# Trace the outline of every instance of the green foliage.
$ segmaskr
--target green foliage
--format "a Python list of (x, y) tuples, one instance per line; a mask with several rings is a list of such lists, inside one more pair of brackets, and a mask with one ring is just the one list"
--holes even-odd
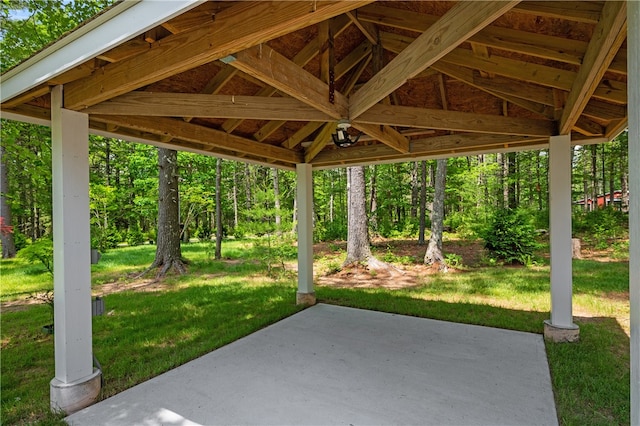
[(496, 211), (481, 235), (485, 242), (485, 246), (489, 251), (491, 256), (507, 263), (515, 263), (528, 264), (538, 246), (536, 239), (536, 233), (530, 213), (523, 209), (501, 209)]
[(14, 238), (14, 242), (16, 247), (16, 250), (19, 251), (27, 246), (30, 242), (29, 240), (23, 233), (19, 232), (14, 232), (13, 234)]
[(416, 263), (416, 259), (412, 256), (408, 255), (403, 256), (395, 255), (393, 247), (387, 244), (387, 248), (381, 259), (385, 262), (390, 263), (396, 263), (404, 265), (410, 265)]
[(609, 207), (586, 212), (574, 213), (572, 221), (574, 235), (580, 235), (583, 240), (593, 243), (599, 250), (608, 246), (609, 240), (613, 240), (624, 237), (628, 234), (628, 214)]
[(285, 235), (279, 237), (275, 237), (271, 235), (267, 235), (264, 237), (253, 240), (253, 253), (266, 269), (268, 277), (285, 277), (287, 272), (285, 262), (296, 258), (297, 254), (297, 248), (294, 244), (293, 238)]
[(3, 0), (0, 17), (0, 48), (2, 52), (1, 71), (6, 71), (9, 67), (13, 66), (84, 21), (110, 5), (114, 0), (7, 0)]
[(316, 222), (314, 229), (314, 241), (325, 241), (346, 240), (347, 236), (347, 222), (342, 222), (335, 221), (331, 222)]
[(139, 227), (135, 226), (129, 230), (127, 234), (126, 241), (129, 246), (135, 246), (143, 244), (145, 240), (144, 236)]
[(41, 264), (53, 277), (53, 241), (49, 238), (42, 238), (27, 246), (20, 251), (18, 255), (33, 264)]
[(105, 229), (103, 228), (92, 229), (91, 246), (98, 249), (102, 252), (115, 248), (120, 243), (124, 241), (121, 234), (115, 227), (110, 227)]
[(446, 253), (445, 256), (445, 262), (448, 266), (453, 267), (457, 267), (462, 266), (462, 258), (460, 255), (453, 253)]

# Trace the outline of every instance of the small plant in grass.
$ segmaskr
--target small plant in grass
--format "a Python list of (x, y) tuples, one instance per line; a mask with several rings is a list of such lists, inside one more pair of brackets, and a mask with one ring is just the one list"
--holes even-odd
[(462, 266), (462, 256), (452, 253), (448, 253), (446, 254), (445, 255), (445, 262), (449, 267), (453, 267), (454, 268)]
[[(47, 238), (43, 238), (31, 244), (19, 252), (20, 256), (25, 258), (31, 263), (41, 263), (47, 270), (51, 278), (53, 278), (53, 244), (51, 239)], [(43, 326), (43, 330), (49, 334), (53, 334), (54, 312), (54, 296), (53, 291), (50, 289), (43, 293), (30, 294), (29, 299), (34, 299), (40, 302), (46, 303), (50, 308), (50, 323)]]
[(48, 290), (43, 293), (39, 293), (31, 294), (27, 299), (33, 299), (39, 302), (44, 303), (48, 305), (50, 309), (50, 323), (44, 326), (43, 325), (43, 330), (48, 334), (53, 334), (54, 314), (54, 295), (52, 290)]
[(397, 255), (392, 252), (392, 247), (388, 244), (387, 250), (382, 257), (382, 261), (389, 263), (399, 263), (403, 265), (409, 265), (415, 263), (415, 257), (406, 255), (404, 256)]
[(497, 211), (490, 220), (488, 226), (480, 233), (483, 239), (491, 257), (502, 261), (508, 264), (517, 263), (525, 264), (530, 263), (535, 250), (539, 247), (536, 238), (536, 232), (532, 218), (525, 210), (517, 209), (502, 209)]

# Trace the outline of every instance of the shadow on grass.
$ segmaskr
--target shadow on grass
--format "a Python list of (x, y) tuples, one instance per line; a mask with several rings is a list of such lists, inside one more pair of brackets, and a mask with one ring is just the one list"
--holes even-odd
[[(105, 296), (106, 315), (93, 318), (93, 351), (103, 368), (105, 383), (101, 398), (106, 398), (136, 384), (162, 373), (278, 321), (301, 310), (295, 303), (295, 284), (291, 282), (246, 282), (240, 277), (222, 283), (194, 282), (190, 287), (158, 292), (126, 292)], [(27, 423), (49, 419), (49, 382), (54, 375), (53, 337), (42, 333), (40, 329), (48, 314), (46, 306), (34, 306), (25, 311), (2, 314), (2, 376), (2, 413), (3, 424)]]

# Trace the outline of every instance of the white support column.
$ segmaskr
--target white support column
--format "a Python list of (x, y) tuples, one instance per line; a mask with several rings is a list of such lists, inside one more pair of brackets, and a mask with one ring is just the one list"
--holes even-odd
[(628, 130), (630, 207), (629, 212), (630, 242), (630, 274), (629, 278), (630, 294), (630, 327), (631, 331), (630, 352), (631, 387), (630, 391), (631, 403), (631, 426), (640, 426), (640, 74), (637, 70), (640, 70), (640, 2), (630, 0), (627, 4), (628, 27), (627, 42), (628, 80), (628, 99), (629, 125)]
[(312, 305), (316, 303), (313, 279), (313, 190), (312, 167), (309, 163), (297, 164), (296, 170), (297, 174), (297, 196), (298, 218), (298, 281), (297, 304), (308, 304)]
[(558, 342), (572, 342), (579, 339), (579, 328), (573, 323), (572, 308), (572, 287), (571, 208), (571, 142), (570, 135), (561, 135), (550, 138), (549, 163), (550, 213), (550, 246), (551, 268), (551, 320), (545, 322), (544, 330), (545, 338)]
[(88, 132), (88, 115), (62, 109), (62, 86), (56, 86), (52, 92), (52, 125), (53, 212), (54, 263), (55, 377), (51, 382), (51, 408), (55, 411), (73, 412), (92, 404), (99, 394), (101, 371), (93, 369), (91, 295), (89, 183)]

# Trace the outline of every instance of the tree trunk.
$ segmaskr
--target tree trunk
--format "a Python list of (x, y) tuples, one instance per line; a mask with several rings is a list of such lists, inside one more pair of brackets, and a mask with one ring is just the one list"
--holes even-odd
[(355, 262), (366, 262), (372, 257), (368, 232), (366, 209), (365, 180), (364, 166), (348, 167), (347, 170), (348, 220), (347, 255), (344, 266)]
[(181, 274), (187, 273), (185, 266), (186, 260), (182, 257), (180, 241), (179, 206), (178, 181), (177, 151), (158, 147), (159, 185), (158, 224), (156, 257), (149, 270), (162, 267), (157, 274), (158, 278), (163, 277), (169, 270), (174, 269)]
[(216, 260), (221, 259), (221, 244), (223, 236), (222, 212), (221, 199), (221, 167), (222, 161), (219, 157), (216, 162), (216, 169), (215, 192), (215, 205), (216, 227), (216, 233), (215, 252), (214, 256)]
[(275, 218), (276, 234), (281, 234), (281, 212), (279, 184), (279, 174), (277, 168), (273, 168), (273, 182), (274, 196)]
[(597, 209), (598, 205), (597, 203), (598, 199), (599, 188), (597, 170), (597, 145), (591, 145), (591, 169), (592, 187), (592, 191), (593, 209)]
[(427, 170), (426, 161), (420, 161), (420, 184), (419, 207), (419, 230), (418, 245), (425, 245), (426, 217), (426, 190)]
[(370, 186), (370, 226), (372, 231), (375, 236), (378, 232), (377, 211), (377, 185), (376, 181), (377, 177), (377, 168), (374, 164), (372, 167), (371, 165)]
[(233, 174), (233, 198), (234, 220), (234, 228), (235, 230), (238, 226), (239, 222), (238, 213), (238, 201), (237, 178), (237, 174), (236, 165), (234, 165)]
[(517, 187), (518, 177), (517, 160), (516, 153), (512, 152), (507, 154), (508, 166), (508, 174), (507, 179), (508, 185), (508, 206), (511, 210), (517, 208), (519, 199), (518, 194)]
[(411, 219), (418, 219), (419, 215), (419, 207), (421, 186), (420, 173), (419, 175), (420, 167), (420, 162), (412, 162), (411, 175), (411, 206), (410, 211)]
[(247, 211), (250, 211), (252, 206), (252, 202), (251, 179), (251, 172), (249, 164), (245, 164), (245, 190), (246, 194), (245, 205)]
[(446, 266), (444, 262), (444, 257), (442, 251), (442, 242), (444, 211), (444, 200), (446, 179), (447, 159), (439, 159), (437, 161), (435, 187), (434, 201), (431, 219), (431, 235), (425, 255), (424, 260), (424, 264), (434, 265), (438, 265), (440, 270), (446, 271)]
[(11, 208), (7, 200), (7, 196), (9, 188), (8, 175), (4, 146), (0, 146), (0, 216), (3, 228), (0, 231), (0, 241), (2, 245), (2, 258), (13, 258), (16, 254), (16, 250), (14, 237), (10, 227), (12, 222)]

